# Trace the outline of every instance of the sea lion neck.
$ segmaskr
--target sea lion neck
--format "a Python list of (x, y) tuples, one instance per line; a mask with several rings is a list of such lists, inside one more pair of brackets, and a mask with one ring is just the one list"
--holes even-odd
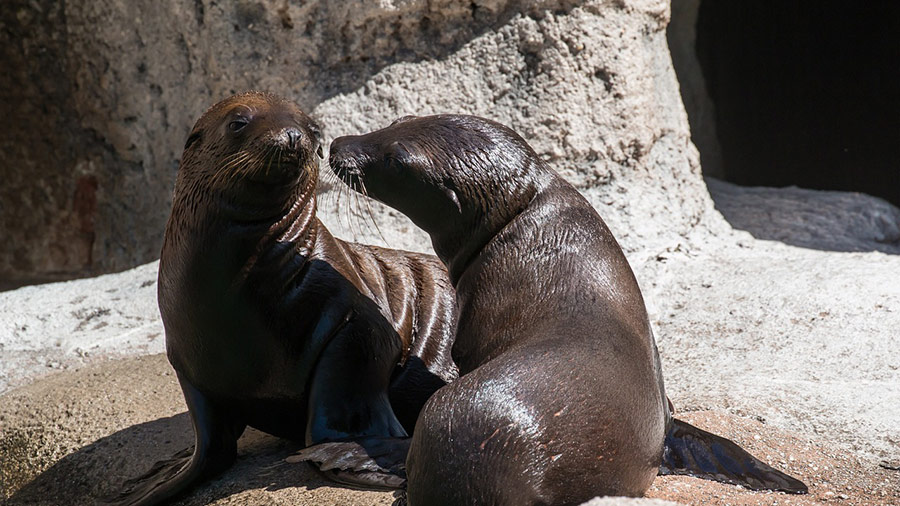
[(223, 196), (207, 192), (177, 192), (162, 248), (162, 257), (180, 257), (180, 262), (169, 262), (165, 275), (175, 280), (189, 277), (208, 278), (222, 290), (233, 292), (240, 289), (256, 270), (271, 265), (278, 265), (290, 257), (296, 257), (296, 268), (300, 269), (313, 250), (316, 239), (316, 181), (310, 178), (287, 195), (280, 210), (248, 215), (246, 207), (231, 201), (230, 206), (222, 204)]
[[(232, 289), (237, 289), (253, 272), (260, 263), (272, 263), (279, 265), (288, 257), (294, 257), (295, 272), (301, 270), (312, 254), (317, 239), (318, 221), (316, 217), (317, 204), (315, 180), (310, 180), (299, 192), (289, 209), (278, 219), (270, 224), (258, 238), (251, 253), (247, 258), (232, 284)], [(274, 248), (276, 244), (291, 246), (287, 248)]]
[(533, 205), (552, 183), (552, 178), (541, 174), (535, 174), (530, 185), (517, 187), (517, 191), (502, 198), (502, 205), (487, 206), (467, 212), (458, 223), (439, 230), (431, 230), (432, 245), (436, 254), (447, 266), (451, 281), (455, 287), (465, 272), (471, 265), (473, 260), (479, 257), (484, 249), (505, 237), (503, 233), (525, 210), (531, 209)]

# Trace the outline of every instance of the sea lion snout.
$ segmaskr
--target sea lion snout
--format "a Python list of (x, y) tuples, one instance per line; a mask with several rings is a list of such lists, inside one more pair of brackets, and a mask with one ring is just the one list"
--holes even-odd
[(332, 170), (338, 177), (343, 179), (349, 176), (353, 177), (357, 177), (363, 174), (363, 168), (371, 161), (366, 149), (357, 142), (360, 136), (345, 136), (337, 138), (333, 141), (329, 150), (329, 165)]
[(275, 149), (271, 156), (279, 163), (287, 163), (295, 167), (301, 161), (307, 158), (311, 158), (312, 153), (304, 144), (303, 134), (300, 129), (294, 126), (288, 126), (280, 129), (273, 129), (268, 140), (268, 144)]
[(294, 150), (299, 150), (302, 133), (294, 126), (284, 128), (276, 135), (274, 140), (280, 145), (287, 149)]

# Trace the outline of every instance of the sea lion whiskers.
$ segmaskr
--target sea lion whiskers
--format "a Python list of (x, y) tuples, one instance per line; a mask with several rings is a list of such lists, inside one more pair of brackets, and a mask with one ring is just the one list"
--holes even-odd
[(360, 173), (354, 177), (354, 190), (357, 208), (357, 214), (358, 224), (361, 234), (368, 221), (372, 223), (383, 244), (388, 244), (380, 230), (374, 216), (370, 203), (370, 199), (363, 180)]
[(268, 176), (269, 171), (269, 167), (272, 159), (272, 155), (277, 148), (271, 145), (266, 147), (266, 148), (262, 155), (257, 158), (263, 163), (259, 163), (255, 171), (247, 175), (251, 178), (257, 177), (261, 175)]
[(282, 146), (278, 146), (278, 147), (274, 156), (273, 155), (273, 160), (276, 160), (276, 164), (277, 166), (281, 166), (283, 162), (283, 161), (282, 157), (284, 153), (284, 149)]
[(215, 172), (212, 177), (216, 184), (224, 178), (229, 181), (234, 179), (236, 173), (238, 173), (250, 163), (256, 159), (255, 154), (247, 150), (243, 150), (235, 153), (225, 160), (225, 161)]
[(371, 204), (371, 197), (369, 197), (362, 174), (360, 172), (357, 177), (366, 207), (367, 213), (376, 231), (384, 244), (387, 245), (387, 241), (381, 231), (372, 211)]
[[(341, 184), (335, 187), (332, 187), (333, 195), (331, 202), (333, 206), (332, 208), (335, 210), (338, 218), (340, 224), (341, 217), (340, 208), (341, 198), (346, 190), (344, 184)], [(342, 183), (343, 183), (343, 179), (335, 174), (335, 177)]]
[(243, 164), (245, 160), (242, 156), (235, 156), (234, 159), (221, 165), (211, 174), (209, 182), (207, 186), (211, 189), (218, 188), (229, 185), (234, 179), (235, 167)]
[(354, 231), (353, 213), (352, 209), (354, 201), (354, 193), (353, 180), (351, 174), (343, 174), (342, 179), (346, 184), (344, 185), (346, 189), (341, 191), (347, 191), (347, 205), (343, 206), (344, 214), (346, 217), (346, 221), (347, 227), (353, 238), (355, 240), (357, 236), (355, 229)]
[(334, 209), (337, 215), (339, 223), (341, 223), (341, 214), (340, 209), (341, 199), (346, 190), (343, 178), (341, 175), (336, 174), (329, 170), (324, 172), (332, 172), (331, 176), (333, 176), (335, 181), (338, 181), (338, 184), (332, 184), (331, 189), (332, 195), (329, 197), (330, 199), (329, 205)]
[(265, 175), (267, 177), (269, 176), (271, 165), (274, 158), (273, 154), (278, 151), (278, 147), (272, 146), (267, 151), (266, 156), (268, 160), (266, 164)]
[(248, 152), (242, 150), (232, 154), (225, 158), (219, 166), (215, 168), (212, 176), (216, 181), (224, 173), (229, 171), (233, 167), (241, 162), (246, 157), (250, 155)]
[(226, 156), (222, 162), (222, 167), (230, 165), (232, 163), (237, 159), (248, 154), (247, 150), (240, 150), (230, 155)]
[(252, 162), (257, 161), (257, 154), (250, 152), (245, 152), (233, 160), (222, 167), (220, 170), (227, 171), (229, 176), (233, 176), (236, 173), (245, 168)]
[(363, 206), (361, 202), (363, 200), (361, 196), (361, 188), (359, 178), (354, 178), (354, 192), (355, 206), (356, 208), (353, 214), (359, 234), (362, 235), (363, 229), (363, 224), (365, 220), (362, 210)]
[(355, 241), (362, 233), (362, 229), (359, 224), (358, 219), (359, 213), (356, 209), (360, 209), (359, 198), (358, 181), (350, 175), (350, 180), (352, 184), (350, 195), (352, 198), (352, 203), (349, 207), (348, 212), (348, 219), (350, 222), (351, 233)]
[[(342, 184), (339, 188), (336, 189), (337, 193), (335, 200), (335, 210), (340, 224), (343, 225), (343, 216), (341, 212), (341, 200), (345, 192), (347, 192), (346, 185)], [(345, 181), (342, 174), (339, 178), (342, 183), (346, 182)], [(349, 200), (349, 193), (347, 193), (347, 197)]]
[(324, 198), (321, 205), (331, 209), (336, 208), (335, 195), (339, 195), (342, 190), (343, 185), (339, 177), (330, 170), (321, 171), (320, 169), (317, 173), (324, 183), (322, 186), (327, 188), (328, 190), (324, 192)]
[[(354, 237), (362, 234), (363, 227), (359, 225), (358, 218), (363, 212), (362, 210), (363, 206), (360, 202), (359, 169), (350, 168), (339, 172), (328, 171), (342, 183), (338, 197), (338, 206), (340, 206), (340, 199), (345, 190), (347, 193), (348, 204), (337, 210), (343, 224), (344, 215), (346, 215), (347, 228)], [(370, 215), (372, 211), (367, 208)]]

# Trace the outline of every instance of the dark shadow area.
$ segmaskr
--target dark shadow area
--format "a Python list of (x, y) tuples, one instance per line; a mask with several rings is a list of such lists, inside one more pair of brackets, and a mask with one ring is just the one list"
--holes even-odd
[[(59, 278), (45, 277), (36, 277), (24, 278), (18, 278), (10, 280), (6, 280), (0, 279), (0, 292), (14, 290), (26, 286), (30, 286), (44, 284), (73, 279), (71, 276), (60, 276)], [(86, 274), (83, 276), (78, 277), (87, 277), (90, 275)]]
[(746, 231), (758, 239), (779, 241), (794, 246), (827, 251), (858, 252), (877, 251), (890, 254), (900, 254), (900, 209), (883, 200), (859, 193), (812, 190), (795, 187), (780, 188), (760, 187), (745, 187), (712, 178), (705, 178), (706, 183), (716, 208), (734, 228)]
[(779, 187), (793, 185), (805, 188), (868, 193), (900, 206), (900, 18), (900, 3), (892, 0), (855, 1), (837, 0), (810, 2), (765, 0), (728, 2), (701, 0), (696, 22), (696, 52), (709, 96), (715, 108), (715, 128), (721, 148), (724, 180), (742, 185)]
[[(115, 492), (125, 480), (145, 471), (155, 462), (169, 457), (193, 443), (190, 422), (186, 412), (178, 415), (132, 426), (100, 439), (63, 458), (20, 489), (8, 500), (7, 505), (92, 505), (102, 498)], [(283, 460), (302, 448), (302, 444), (268, 435), (249, 428), (238, 442), (238, 457), (235, 464), (221, 475), (196, 487), (175, 504), (186, 506), (201, 505), (245, 491), (260, 488), (271, 491), (300, 486), (310, 489), (341, 486), (326, 479), (308, 464), (289, 464)]]
[(13, 494), (6, 505), (66, 504), (70, 505), (95, 504), (98, 498), (114, 491), (130, 474), (145, 471), (156, 461), (169, 456), (193, 443), (192, 431), (187, 412), (132, 426), (100, 439), (64, 457), (29, 482)]

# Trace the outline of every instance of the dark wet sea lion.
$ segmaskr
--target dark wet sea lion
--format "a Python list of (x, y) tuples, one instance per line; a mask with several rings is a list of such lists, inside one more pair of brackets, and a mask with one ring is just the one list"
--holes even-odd
[[(120, 504), (156, 504), (229, 467), (236, 457), (236, 442), (246, 425), (312, 445), (318, 456), (312, 456), (332, 478), (357, 485), (388, 488), (402, 485), (402, 463), (415, 420), (429, 395), (458, 375), (449, 355), (454, 328), (455, 300), (445, 269), (436, 257), (344, 242), (333, 237), (315, 216), (318, 160), (322, 153), (317, 125), (292, 102), (263, 93), (244, 93), (215, 104), (198, 120), (186, 142), (160, 259), (158, 298), (166, 333), (167, 354), (182, 387), (196, 436), (195, 447), (155, 466), (145, 475), (129, 482), (115, 501)], [(359, 468), (340, 463), (352, 460)]]
[(459, 316), (452, 354), (460, 369), (460, 379), (440, 389), (427, 403), (418, 420), (407, 461), (409, 503), (415, 506), (481, 504), (510, 505), (541, 504), (578, 504), (600, 495), (642, 496), (658, 472), (687, 474), (741, 484), (752, 488), (804, 493), (807, 486), (759, 461), (733, 443), (673, 418), (666, 398), (657, 350), (639, 287), (623, 253), (602, 219), (580, 193), (549, 168), (517, 133), (497, 123), (477, 117), (448, 115), (402, 119), (380, 131), (333, 140), (330, 156), (331, 168), (342, 177), (362, 179), (369, 195), (402, 212), (431, 235), (435, 251), (448, 268), (457, 293)]

